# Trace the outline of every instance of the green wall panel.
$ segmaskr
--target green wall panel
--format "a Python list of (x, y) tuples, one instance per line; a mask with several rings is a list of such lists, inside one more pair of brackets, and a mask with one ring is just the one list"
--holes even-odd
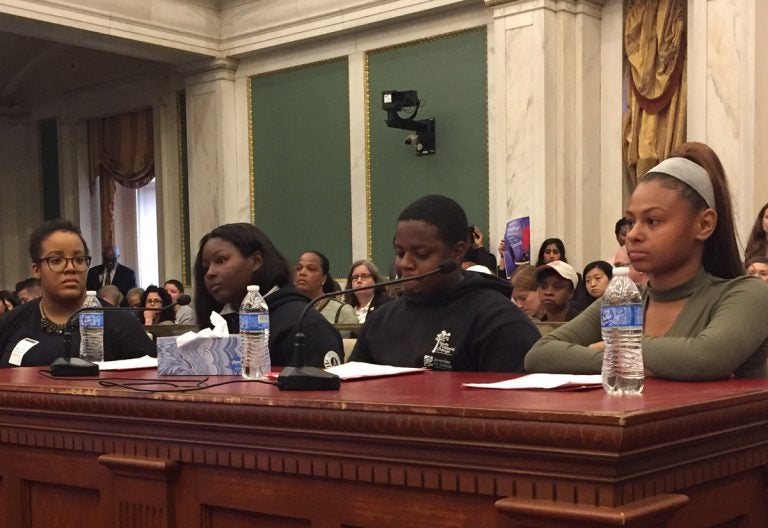
[[(373, 260), (384, 270), (388, 270), (393, 257), (392, 244), (397, 215), (408, 203), (425, 194), (444, 194), (457, 200), (466, 210), (469, 222), (478, 225), (487, 237), (488, 207), (487, 86), (486, 33), (483, 29), (370, 53), (368, 59), (370, 138), (370, 169)], [(418, 157), (413, 147), (403, 144), (408, 131), (389, 128), (385, 125), (386, 113), (381, 107), (381, 92), (389, 90), (416, 90), (424, 102), (416, 119), (437, 118), (437, 151), (435, 155)]]
[(325, 253), (331, 262), (331, 272), (336, 278), (345, 275), (352, 260), (351, 239), (348, 61), (344, 59), (251, 78), (254, 195), (253, 200), (255, 224), (264, 230), (290, 262), (294, 263), (302, 250), (315, 249)]

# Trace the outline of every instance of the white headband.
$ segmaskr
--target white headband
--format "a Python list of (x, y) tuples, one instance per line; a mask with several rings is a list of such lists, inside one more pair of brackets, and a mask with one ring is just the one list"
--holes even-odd
[(714, 190), (709, 176), (705, 169), (696, 163), (685, 158), (679, 157), (672, 157), (666, 159), (648, 171), (646, 175), (653, 173), (659, 173), (667, 175), (679, 180), (685, 183), (698, 193), (704, 200), (709, 208), (715, 208)]

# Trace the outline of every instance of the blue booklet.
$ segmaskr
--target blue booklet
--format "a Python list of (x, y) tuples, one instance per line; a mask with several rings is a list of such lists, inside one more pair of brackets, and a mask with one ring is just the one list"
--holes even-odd
[(506, 276), (510, 278), (518, 265), (525, 263), (530, 263), (530, 218), (526, 216), (510, 220), (507, 224), (504, 237), (506, 248), (504, 256), (504, 260), (506, 271)]

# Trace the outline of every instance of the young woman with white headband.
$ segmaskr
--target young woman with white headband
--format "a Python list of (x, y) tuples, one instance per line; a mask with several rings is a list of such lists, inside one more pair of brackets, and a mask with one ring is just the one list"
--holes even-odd
[[(744, 271), (735, 237), (731, 200), (723, 168), (716, 154), (706, 145), (699, 143), (685, 143), (641, 179), (631, 197), (626, 214), (632, 225), (626, 241), (629, 258), (635, 268), (649, 275), (648, 287), (643, 293), (645, 308), (643, 347), (644, 364), (649, 374), (668, 379), (699, 381), (736, 377), (767, 377), (766, 360), (768, 356), (768, 327), (765, 323), (765, 315), (768, 311), (768, 285), (743, 275)], [(601, 301), (597, 301), (577, 318), (541, 339), (526, 356), (525, 367), (528, 372), (600, 373), (603, 349), (600, 324)]]

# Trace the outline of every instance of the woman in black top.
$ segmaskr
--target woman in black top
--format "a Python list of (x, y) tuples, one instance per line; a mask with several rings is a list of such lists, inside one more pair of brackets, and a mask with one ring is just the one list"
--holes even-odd
[[(257, 285), (269, 308), (270, 320), (269, 346), (272, 366), (293, 365), (293, 344), (299, 318), (309, 299), (291, 284), (291, 271), (287, 261), (263, 232), (252, 224), (236, 223), (219, 226), (201, 239), (194, 267), (195, 301), (197, 320), (201, 325), (208, 325), (212, 311), (219, 312), (227, 321), (230, 334), (239, 332), (238, 311), (249, 285)], [(343, 348), (340, 335), (321, 314), (314, 310), (308, 310), (302, 329), (306, 337), (303, 360), (308, 366), (327, 367), (339, 363), (343, 358)]]
[[(24, 304), (0, 317), (0, 367), (48, 365), (57, 358), (69, 353), (73, 356), (79, 355), (79, 332), (76, 326), (71, 327), (72, 337), (72, 351), (64, 351), (64, 336), (73, 313), (82, 307), (86, 296), (86, 273), (91, 260), (87, 246), (78, 228), (69, 221), (57, 220), (44, 224), (31, 234), (29, 248), (33, 275), (40, 280), (42, 297)], [(129, 312), (110, 311), (104, 313), (104, 360), (124, 359), (154, 354), (154, 346), (135, 317)]]

